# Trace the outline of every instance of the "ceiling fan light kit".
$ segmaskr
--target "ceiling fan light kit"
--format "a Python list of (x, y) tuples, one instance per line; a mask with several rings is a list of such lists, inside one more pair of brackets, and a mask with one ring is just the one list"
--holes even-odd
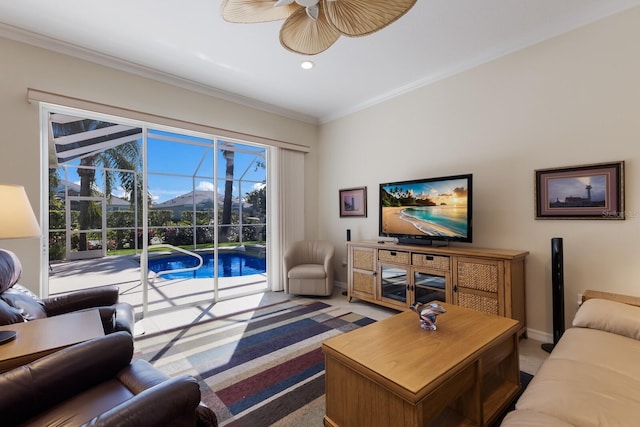
[(283, 47), (293, 52), (305, 55), (314, 55), (326, 50), (342, 35), (353, 37), (368, 35), (385, 27), (407, 13), (417, 0), (252, 0), (223, 0), (221, 7), (221, 15), (226, 21), (236, 23), (248, 23), (267, 22), (284, 19), (279, 38)]

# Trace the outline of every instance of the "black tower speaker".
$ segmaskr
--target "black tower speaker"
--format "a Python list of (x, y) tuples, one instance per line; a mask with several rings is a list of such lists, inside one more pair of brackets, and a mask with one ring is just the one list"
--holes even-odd
[[(351, 241), (351, 231), (352, 230), (348, 229), (346, 231), (346, 240), (347, 242)], [(343, 290), (341, 294), (345, 296), (348, 295), (348, 292)]]
[(552, 299), (553, 321), (553, 344), (542, 344), (542, 348), (547, 352), (551, 352), (561, 337), (565, 330), (564, 299), (564, 285), (563, 262), (563, 238), (551, 238), (551, 245), (552, 279)]

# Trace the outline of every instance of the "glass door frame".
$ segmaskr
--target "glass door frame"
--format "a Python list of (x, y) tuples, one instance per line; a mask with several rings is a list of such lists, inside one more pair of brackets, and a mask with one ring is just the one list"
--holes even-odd
[[(149, 239), (145, 238), (142, 242), (140, 258), (142, 293), (142, 316), (176, 310), (185, 307), (215, 303), (219, 301), (217, 278), (216, 270), (212, 279), (212, 297), (165, 309), (149, 310), (149, 270), (148, 266), (149, 256)], [(193, 133), (180, 129), (168, 129), (160, 126), (144, 124), (142, 128), (142, 188), (149, 189), (149, 133), (155, 131), (166, 132), (183, 136), (197, 136)], [(198, 176), (195, 172), (191, 175), (180, 175), (175, 173), (151, 172), (155, 175), (188, 177), (192, 179), (192, 191), (195, 191), (195, 178), (211, 179), (215, 184), (215, 144), (216, 138), (210, 135), (196, 135), (200, 138), (211, 140), (211, 145), (182, 142), (169, 139), (172, 143), (183, 144), (189, 144), (203, 148), (205, 153), (198, 164), (198, 169), (206, 157), (206, 151), (211, 150), (214, 161), (212, 177)], [(148, 236), (149, 230), (157, 226), (149, 226), (149, 217), (150, 207), (148, 203), (142, 203), (142, 236)], [(196, 213), (194, 204), (192, 221), (193, 235), (193, 245), (196, 246), (197, 232)], [(214, 266), (218, 266), (215, 262), (217, 247), (216, 242), (218, 234), (214, 232)], [(218, 206), (214, 203), (214, 212)], [(153, 138), (161, 138), (153, 136)]]
[[(188, 135), (195, 135), (212, 140), (213, 144), (214, 159), (217, 159), (218, 142), (223, 140), (235, 143), (264, 148), (265, 163), (269, 165), (268, 161), (274, 148), (253, 142), (220, 137), (151, 123), (147, 123), (121, 117), (50, 104), (40, 103), (40, 126), (42, 146), (41, 167), (42, 172), (41, 177), (41, 223), (44, 237), (42, 243), (41, 270), (42, 271), (40, 284), (41, 294), (46, 297), (49, 293), (49, 280), (47, 272), (49, 268), (49, 249), (48, 245), (49, 221), (49, 202), (48, 193), (49, 185), (47, 172), (50, 167), (49, 162), (49, 144), (53, 137), (45, 130), (49, 129), (48, 122), (50, 113), (59, 113), (72, 115), (93, 120), (106, 121), (142, 128), (141, 147), (142, 168), (141, 172), (142, 188), (148, 189), (148, 130), (161, 130)], [(143, 296), (142, 311), (143, 316), (149, 314), (148, 287), (149, 272), (148, 265), (148, 239), (142, 239), (142, 248), (136, 247), (140, 252), (140, 281)], [(214, 304), (222, 299), (229, 299), (271, 290), (271, 280), (273, 275), (270, 270), (274, 261), (267, 257), (267, 272), (265, 276), (265, 287), (263, 291), (252, 291), (245, 294), (234, 295), (228, 298), (220, 298), (217, 283), (217, 277), (214, 277), (213, 299), (208, 298), (201, 303)], [(267, 254), (272, 243), (269, 238), (273, 215), (270, 208), (270, 191), (267, 190), (265, 234), (265, 241)], [(147, 235), (149, 228), (149, 216), (150, 206), (146, 203), (141, 203), (142, 222), (141, 226), (143, 235)], [(273, 173), (267, 165), (264, 176), (267, 187)], [(214, 249), (217, 259), (218, 245), (217, 226), (214, 241)], [(216, 214), (216, 222), (218, 206), (214, 203)], [(197, 304), (180, 305), (180, 308)], [(103, 214), (103, 226), (107, 216)], [(107, 232), (107, 227), (103, 227), (103, 234)], [(217, 178), (214, 168), (214, 183)]]

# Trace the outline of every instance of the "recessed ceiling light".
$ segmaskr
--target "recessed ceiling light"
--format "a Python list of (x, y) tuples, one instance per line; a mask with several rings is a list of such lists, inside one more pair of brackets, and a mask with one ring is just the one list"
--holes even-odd
[(306, 70), (313, 68), (315, 64), (311, 61), (305, 60), (306, 61), (302, 61), (300, 65), (301, 67), (302, 68)]

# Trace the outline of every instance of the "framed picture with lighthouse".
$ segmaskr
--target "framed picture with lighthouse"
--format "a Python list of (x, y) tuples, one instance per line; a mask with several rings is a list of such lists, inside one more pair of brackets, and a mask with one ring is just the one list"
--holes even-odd
[(357, 188), (343, 189), (339, 190), (340, 207), (339, 211), (340, 213), (340, 217), (367, 217), (367, 196), (366, 187), (359, 187)]
[(540, 169), (535, 171), (535, 191), (536, 219), (586, 219), (625, 220), (624, 197), (624, 161), (608, 163), (603, 163), (548, 169)]

